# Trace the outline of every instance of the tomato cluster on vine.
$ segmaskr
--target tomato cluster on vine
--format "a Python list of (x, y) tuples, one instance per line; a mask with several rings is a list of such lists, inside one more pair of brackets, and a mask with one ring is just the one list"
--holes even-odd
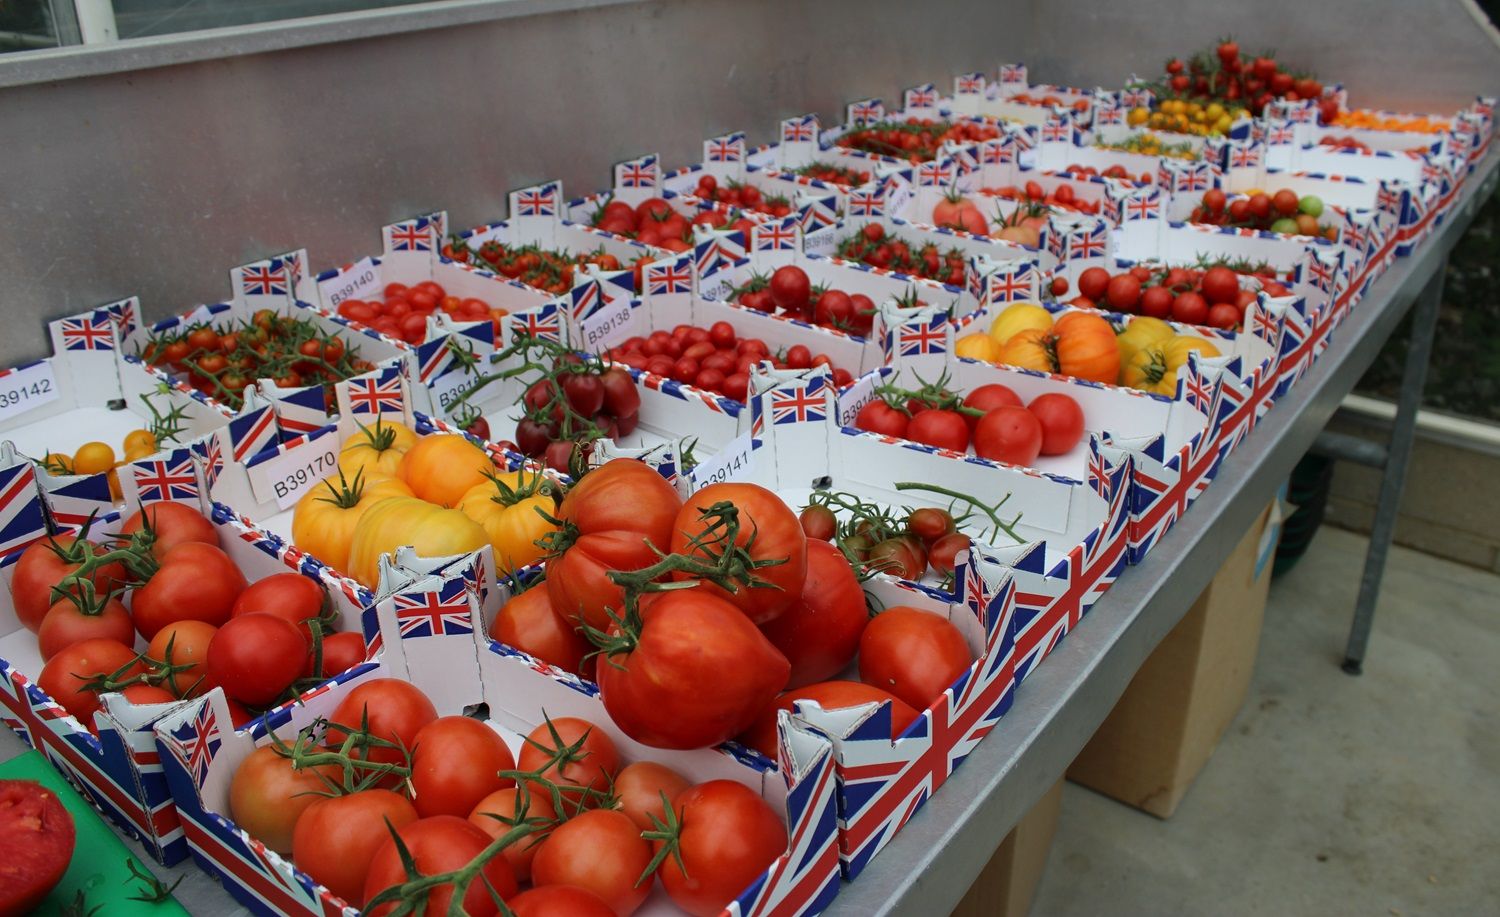
[(835, 142), (838, 146), (874, 154), (906, 160), (915, 163), (935, 160), (946, 142), (974, 143), (999, 137), (999, 130), (992, 126), (971, 121), (952, 122), (925, 118), (902, 121), (883, 121), (852, 129), (838, 137)]
[(1318, 219), (1325, 211), (1324, 201), (1316, 195), (1299, 195), (1292, 190), (1283, 188), (1270, 194), (1258, 190), (1230, 199), (1221, 188), (1208, 190), (1189, 216), (1190, 221), (1222, 226), (1241, 227), (1286, 234), (1311, 236), (1337, 241), (1338, 229), (1335, 225), (1321, 226)]
[(1185, 62), (1179, 58), (1172, 58), (1165, 64), (1165, 76), (1158, 88), (1162, 97), (1215, 100), (1242, 105), (1258, 117), (1271, 101), (1279, 99), (1288, 101), (1315, 100), (1318, 104), (1320, 118), (1326, 123), (1332, 122), (1339, 113), (1337, 98), (1325, 97), (1322, 84), (1312, 76), (1298, 74), (1284, 67), (1269, 50), (1254, 56), (1242, 53), (1234, 39), (1224, 39), (1213, 48), (1193, 55)]
[(1028, 181), (1020, 186), (1012, 185), (982, 188), (980, 193), (1026, 204), (1034, 204), (1056, 209), (1068, 210), (1086, 214), (1098, 214), (1101, 202), (1078, 199), (1074, 187), (1062, 183), (1049, 193), (1037, 181)]
[(471, 264), (551, 294), (564, 294), (573, 287), (578, 267), (591, 263), (606, 271), (622, 270), (620, 259), (601, 248), (590, 252), (573, 253), (545, 248), (538, 245), (512, 245), (492, 239), (479, 244), (477, 248), (456, 241), (445, 247), (443, 254), (453, 260)]
[(410, 286), (396, 282), (386, 284), (383, 289), (383, 298), (349, 299), (338, 304), (337, 314), (393, 338), (412, 344), (421, 344), (426, 338), (428, 317), (440, 312), (459, 322), (491, 321), (497, 337), (500, 333), (501, 319), (509, 312), (505, 309), (492, 307), (480, 298), (450, 296), (444, 287), (434, 281), (424, 281)]
[(961, 396), (947, 388), (943, 379), (913, 391), (886, 384), (876, 390), (879, 397), (860, 408), (852, 425), (868, 432), (902, 438), (958, 453), (967, 453), (971, 446), (978, 457), (1014, 464), (1031, 465), (1040, 456), (1066, 455), (1084, 436), (1084, 414), (1075, 399), (1063, 393), (1044, 393), (1026, 404), (1010, 387), (997, 383), (984, 384)]
[(847, 188), (862, 186), (870, 181), (872, 175), (869, 171), (856, 169), (825, 162), (816, 161), (791, 170), (796, 174), (804, 177)]
[(193, 388), (237, 410), (242, 404), (244, 388), (259, 379), (269, 379), (282, 389), (321, 384), (325, 387), (325, 409), (336, 410), (333, 383), (373, 370), (374, 365), (358, 356), (358, 347), (347, 347), (343, 339), (325, 331), (311, 319), (283, 316), (264, 308), (233, 330), (222, 332), (207, 324), (192, 324), (181, 330), (164, 332), (150, 339), (141, 355), (147, 362), (181, 377)]
[(707, 328), (680, 324), (670, 332), (659, 330), (648, 335), (632, 337), (605, 352), (608, 359), (742, 402), (748, 397), (749, 375), (752, 368), (762, 361), (769, 361), (776, 369), (805, 369), (820, 365), (829, 366), (835, 384), (841, 387), (850, 384), (854, 378), (848, 369), (833, 366), (831, 358), (800, 344), (775, 352), (760, 338), (740, 337), (729, 322), (720, 321)]
[(516, 427), (514, 445), (517, 451), (529, 457), (543, 459), (548, 466), (563, 473), (575, 473), (594, 442), (602, 438), (614, 440), (634, 432), (639, 423), (640, 396), (633, 378), (624, 369), (573, 354), (566, 354), (555, 359), (550, 369), (528, 386), (522, 398), (524, 415)]
[(1289, 291), (1268, 267), (1240, 271), (1220, 263), (1207, 268), (1146, 266), (1140, 265), (1112, 274), (1104, 268), (1089, 268), (1080, 275), (1078, 283), (1079, 295), (1070, 302), (1084, 308), (1107, 308), (1114, 311), (1232, 330), (1242, 324), (1246, 310), (1257, 298), (1255, 290), (1241, 286), (1239, 277), (1243, 274), (1255, 277), (1259, 288), (1274, 296), (1285, 296)]
[(732, 181), (721, 184), (713, 174), (704, 174), (698, 178), (693, 194), (702, 199), (720, 204), (766, 215), (777, 219), (789, 216), (793, 210), (793, 201), (785, 195), (765, 195), (757, 185)]
[[(778, 268), (768, 277), (761, 275), (752, 276), (747, 282), (731, 291), (730, 300), (750, 309), (771, 314), (777, 314), (862, 337), (868, 336), (872, 331), (876, 308), (873, 300), (865, 294), (848, 292), (832, 287), (814, 287), (806, 271), (797, 265), (785, 265)], [(913, 292), (903, 307), (914, 308), (925, 305)]]
[(888, 234), (881, 223), (869, 223), (839, 244), (836, 256), (843, 259), (858, 261), (880, 269), (892, 270), (951, 285), (962, 286), (965, 278), (966, 262), (964, 251), (953, 246), (945, 251), (932, 242), (913, 244), (895, 235)]

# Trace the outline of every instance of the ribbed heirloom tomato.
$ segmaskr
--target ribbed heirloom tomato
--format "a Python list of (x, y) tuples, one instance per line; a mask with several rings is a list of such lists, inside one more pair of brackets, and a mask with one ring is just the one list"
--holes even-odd
[[(710, 485), (694, 493), (683, 505), (675, 520), (671, 543), (671, 552), (706, 557), (723, 551), (708, 545), (694, 545), (695, 541), (706, 538), (710, 521), (703, 513), (718, 502), (731, 502), (738, 511), (739, 527), (734, 545), (746, 549), (752, 561), (769, 561), (771, 565), (755, 567), (754, 577), (768, 585), (742, 586), (733, 594), (712, 583), (703, 583), (697, 589), (724, 599), (742, 610), (753, 623), (760, 624), (773, 620), (796, 602), (802, 591), (807, 569), (806, 537), (796, 513), (772, 491), (754, 484), (724, 483)], [(678, 572), (673, 577), (682, 580), (695, 578), (686, 572)]]

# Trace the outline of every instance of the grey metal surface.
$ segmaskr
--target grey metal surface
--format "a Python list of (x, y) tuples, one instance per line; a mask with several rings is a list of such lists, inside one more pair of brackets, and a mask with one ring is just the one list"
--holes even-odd
[(844, 886), (829, 915), (943, 915), (959, 902), (1004, 836), (1065, 770), (1105, 718), (1147, 656), (1181, 618), (1319, 433), (1473, 218), (1476, 196), (1491, 194), (1500, 175), (1500, 149), (1483, 162), (1448, 221), (1416, 255), (1396, 262), (1335, 332), (1330, 346), (1284, 401), (1278, 403), (1235, 453), (1224, 461), (1214, 483), (1138, 567), (1128, 568), (1079, 626), (1020, 688), (1013, 708), (948, 781), (853, 883)]
[(1385, 444), (1380, 443), (1354, 435), (1325, 430), (1319, 434), (1310, 448), (1311, 452), (1332, 458), (1345, 460), (1377, 469), (1385, 467), (1389, 457), (1389, 451)]
[(0, 366), (44, 355), (43, 320), (136, 292), (153, 318), (223, 296), (228, 266), (302, 245), (321, 268), (372, 252), (380, 224), (418, 212), (447, 207), (459, 227), (501, 217), (506, 190), (556, 176), (574, 193), (605, 186), (611, 162), (654, 149), (671, 165), (698, 159), (701, 139), (734, 128), (764, 142), (779, 118), (811, 110), (834, 120), (853, 97), (893, 97), (922, 80), (949, 86), (953, 73), (1024, 59), (1038, 80), (1113, 86), (1134, 68), (1150, 75), (1165, 56), (1202, 46), (1227, 29), (1323, 72), (1346, 74), (1355, 100), (1452, 112), (1477, 91), (1500, 92), (1500, 55), (1460, 0), (1414, 4), (1400, 0), (1275, 1), (1235, 5), (1154, 1), (1109, 7), (1077, 0), (931, 0), (828, 0), (814, 4), (783, 0), (458, 0), (457, 1), (0, 57), (0, 129), (0, 307), (9, 321), (0, 343)]
[(1417, 414), (1420, 407), (1442, 299), (1447, 261), (1445, 255), (1419, 295), (1413, 318), (1398, 407), (1392, 430), (1364, 568), (1342, 667), (1350, 675), (1361, 675), (1386, 564), (1396, 525), (1414, 440)]

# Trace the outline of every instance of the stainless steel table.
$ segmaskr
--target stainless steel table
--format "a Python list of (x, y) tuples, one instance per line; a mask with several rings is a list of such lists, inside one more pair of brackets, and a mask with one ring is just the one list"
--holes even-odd
[[(1398, 260), (1334, 333), (1333, 343), (1292, 390), (1223, 464), (1213, 484), (1141, 564), (1126, 571), (1091, 612), (1021, 688), (1013, 708), (952, 777), (854, 883), (845, 885), (828, 914), (858, 917), (879, 914), (943, 915), (960, 901), (1002, 839), (1065, 770), (1115, 704), (1142, 663), (1181, 618), (1310, 445), (1420, 294), (1436, 295), (1445, 258), (1500, 178), (1500, 150), (1498, 146), (1471, 176), (1447, 220), (1413, 257)], [(190, 860), (171, 870), (150, 864), (161, 878), (185, 875), (176, 898), (193, 914), (235, 917), (246, 913)], [(20, 753), (25, 748), (10, 732), (0, 732), (0, 760)], [(1330, 646), (1330, 663), (1338, 661), (1337, 649)]]

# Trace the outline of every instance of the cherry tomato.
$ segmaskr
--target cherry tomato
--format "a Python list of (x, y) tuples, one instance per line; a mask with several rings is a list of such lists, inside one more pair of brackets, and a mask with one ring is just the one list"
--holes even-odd
[(879, 613), (865, 629), (860, 642), (859, 669), (862, 682), (888, 691), (917, 710), (926, 710), (973, 662), (970, 650), (958, 628), (939, 615), (904, 606), (896, 606)]
[(927, 570), (926, 554), (919, 539), (904, 537), (894, 537), (882, 540), (870, 547), (866, 560), (870, 567), (878, 571), (907, 580), (918, 580)]
[(1097, 302), (1105, 295), (1110, 279), (1108, 271), (1099, 267), (1091, 267), (1082, 272), (1078, 279), (1078, 290), (1080, 295)]
[(957, 532), (952, 532), (940, 538), (931, 545), (928, 558), (930, 566), (940, 574), (952, 573), (956, 564), (956, 556), (959, 551), (969, 549), (971, 542), (967, 535)]
[(464, 716), (444, 716), (429, 722), (416, 735), (412, 756), (411, 782), (416, 809), (423, 818), (439, 815), (467, 816), (483, 798), (514, 783), (514, 779), (499, 776), (499, 771), (515, 769), (515, 760), (500, 734), (483, 722)]
[(810, 300), (811, 284), (807, 273), (800, 267), (793, 265), (784, 265), (776, 270), (771, 276), (769, 289), (772, 299), (777, 307), (787, 311), (800, 311), (806, 309)]
[(925, 545), (929, 546), (939, 539), (955, 530), (955, 523), (951, 514), (945, 510), (929, 507), (913, 510), (908, 516), (906, 524), (907, 531), (919, 537)]
[(836, 533), (837, 521), (835, 514), (826, 506), (818, 505), (809, 505), (803, 509), (799, 515), (799, 521), (808, 539), (826, 542), (831, 541)]

